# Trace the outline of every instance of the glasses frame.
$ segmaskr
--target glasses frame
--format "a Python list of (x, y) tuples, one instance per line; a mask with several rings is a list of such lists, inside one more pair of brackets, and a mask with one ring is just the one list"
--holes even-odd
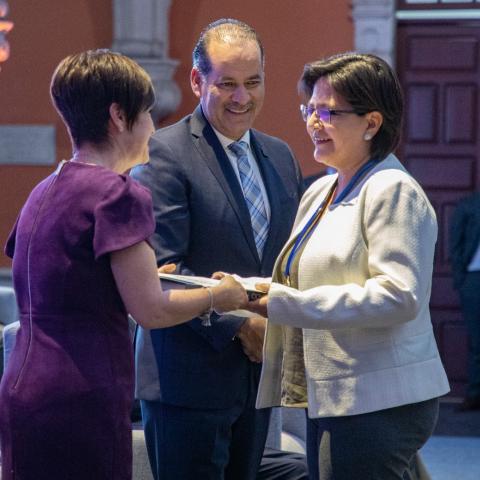
[[(300, 110), (302, 118), (306, 123), (314, 112), (316, 117), (320, 122), (325, 123), (331, 124), (331, 117), (340, 114), (352, 114), (363, 115), (355, 110), (337, 109), (332, 109), (321, 107), (315, 107), (302, 104), (300, 106)], [(328, 121), (322, 119), (323, 116), (324, 118), (328, 112)]]

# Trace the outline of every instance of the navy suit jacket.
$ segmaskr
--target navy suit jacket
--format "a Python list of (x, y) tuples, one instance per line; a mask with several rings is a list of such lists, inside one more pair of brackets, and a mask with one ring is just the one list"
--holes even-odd
[[(172, 262), (177, 264), (177, 273), (209, 276), (219, 270), (246, 276), (271, 276), (275, 258), (289, 235), (303, 188), (300, 170), (288, 145), (276, 138), (251, 129), (251, 145), (265, 185), (271, 209), (269, 232), (262, 259), (257, 254), (249, 213), (240, 185), (228, 158), (216, 135), (198, 107), (194, 112), (177, 123), (156, 132), (150, 143), (150, 163), (133, 169), (132, 175), (152, 191), (156, 228), (152, 241), (159, 265)], [(203, 326), (198, 318), (180, 326), (150, 331), (157, 363), (159, 378), (157, 393), (158, 400), (174, 405), (201, 408), (228, 408), (248, 391), (247, 385), (253, 376), (257, 384), (261, 365), (250, 362), (242, 350), (239, 340), (234, 337), (244, 320), (233, 315), (213, 319), (211, 328)]]
[(450, 220), (449, 245), (449, 251), (454, 283), (455, 288), (460, 288), (464, 281), (468, 265), (472, 259), (480, 242), (480, 193), (477, 192), (467, 198), (460, 200)]

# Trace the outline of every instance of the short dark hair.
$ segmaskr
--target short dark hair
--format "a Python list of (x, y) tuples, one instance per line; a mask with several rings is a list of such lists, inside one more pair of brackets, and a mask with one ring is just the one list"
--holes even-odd
[(199, 71), (201, 75), (206, 76), (211, 70), (211, 63), (208, 54), (208, 47), (211, 41), (217, 41), (227, 43), (233, 41), (252, 41), (256, 42), (260, 50), (262, 66), (264, 63), (264, 51), (262, 43), (258, 35), (254, 29), (245, 23), (235, 19), (229, 18), (222, 18), (211, 23), (202, 31), (193, 51), (192, 57), (193, 61), (193, 66)]
[(109, 143), (108, 133), (109, 109), (112, 103), (117, 103), (126, 116), (127, 128), (131, 129), (139, 114), (151, 108), (155, 101), (154, 89), (149, 75), (133, 60), (121, 54), (104, 49), (98, 49), (71, 55), (62, 60), (53, 74), (50, 87), (50, 93), (54, 105), (66, 124), (75, 147), (80, 147), (83, 143), (88, 142), (98, 146), (103, 146)]
[(353, 110), (360, 115), (373, 111), (379, 111), (383, 117), (383, 122), (379, 130), (372, 140), (370, 153), (372, 158), (382, 159), (395, 150), (399, 143), (401, 135), (403, 116), (403, 94), (398, 78), (389, 65), (379, 57), (370, 54), (342, 53), (314, 62), (305, 65), (299, 84), (299, 90), (310, 98), (316, 83), (319, 79), (325, 77), (334, 91), (350, 104)]

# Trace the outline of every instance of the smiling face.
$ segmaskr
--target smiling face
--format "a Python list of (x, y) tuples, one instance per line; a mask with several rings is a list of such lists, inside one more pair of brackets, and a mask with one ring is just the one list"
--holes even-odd
[[(354, 113), (344, 113), (332, 114), (330, 123), (319, 120), (315, 112), (307, 119), (307, 131), (314, 144), (314, 158), (318, 162), (337, 169), (339, 173), (353, 171), (370, 158), (370, 141), (378, 130), (379, 126), (377, 116), (379, 112), (372, 112), (362, 115), (358, 115)], [(315, 83), (309, 105), (318, 108), (338, 110), (352, 110), (351, 106), (336, 93), (326, 78), (322, 77)]]
[(204, 76), (194, 67), (191, 73), (191, 82), (192, 90), (199, 99), (204, 113), (210, 124), (221, 133), (232, 140), (238, 140), (252, 127), (254, 120), (261, 109), (264, 98), (264, 74), (259, 45), (254, 41), (249, 40), (243, 43), (231, 42), (211, 41), (208, 45), (208, 54), (211, 66), (209, 73)]

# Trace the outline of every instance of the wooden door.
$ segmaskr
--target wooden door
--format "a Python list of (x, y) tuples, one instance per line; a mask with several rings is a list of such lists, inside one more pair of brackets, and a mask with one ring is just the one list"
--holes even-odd
[(439, 236), (436, 251), (431, 307), (434, 327), (442, 358), (450, 380), (453, 395), (463, 395), (466, 381), (466, 334), (459, 308), (458, 296), (453, 288), (448, 255), (448, 230), (449, 220), (457, 201), (480, 187), (480, 91), (480, 21), (449, 22), (445, 21), (399, 22), (397, 33), (397, 69), (405, 92), (406, 110), (402, 147), (399, 154), (406, 167), (425, 189), (436, 211), (439, 225)]

